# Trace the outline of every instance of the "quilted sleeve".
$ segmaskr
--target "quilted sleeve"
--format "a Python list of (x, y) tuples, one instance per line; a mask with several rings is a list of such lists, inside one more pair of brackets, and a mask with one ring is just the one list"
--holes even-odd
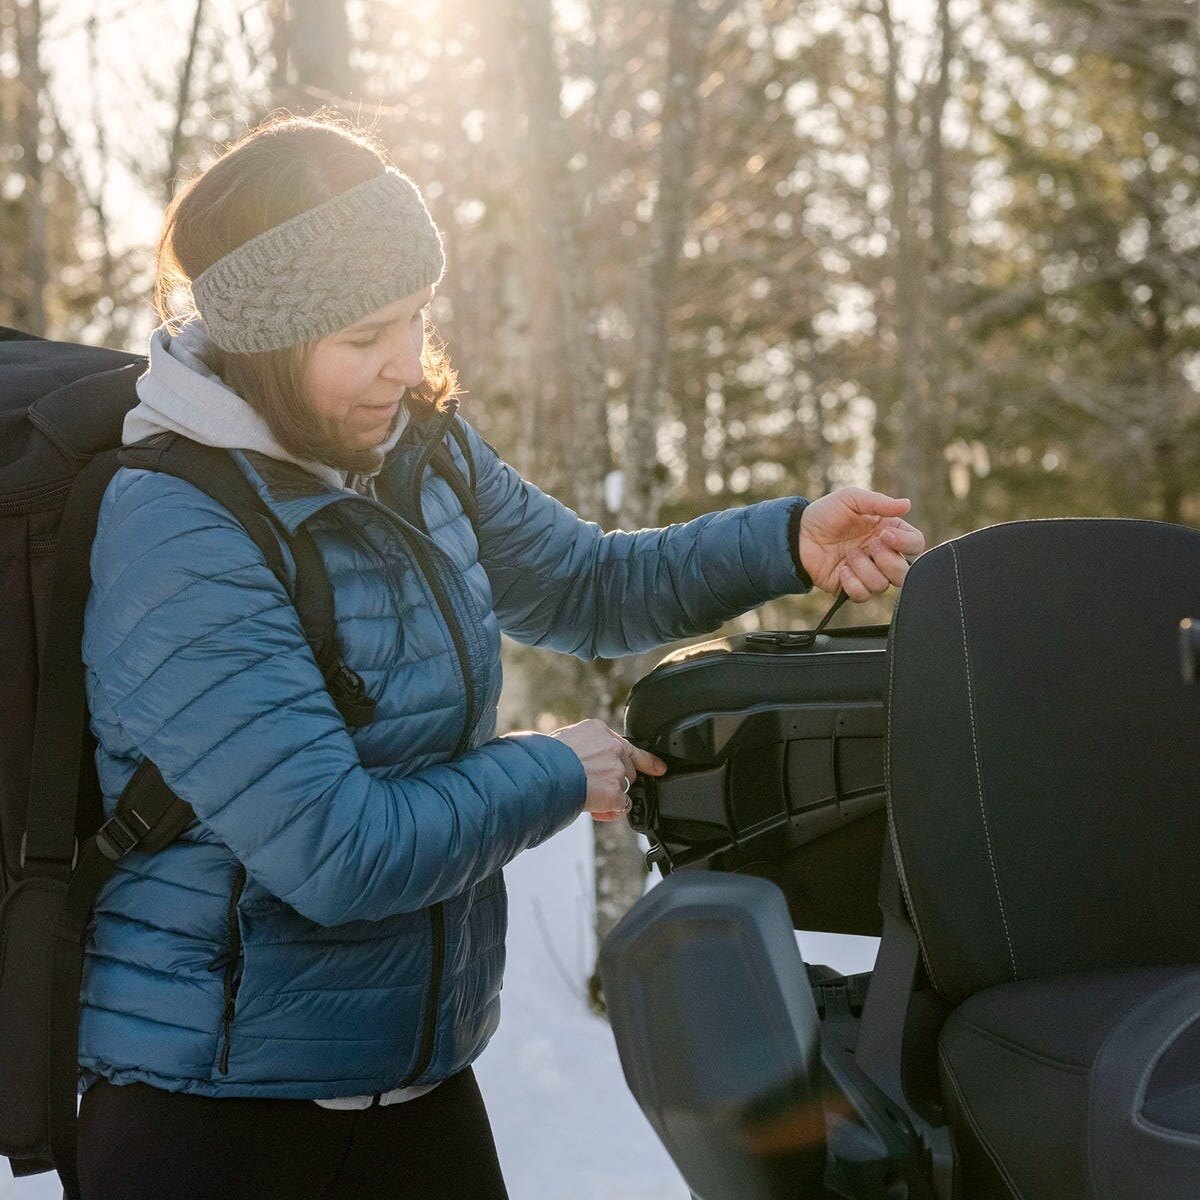
[(587, 779), (576, 753), (556, 739), (533, 733), (502, 736), (449, 762), (392, 781), (374, 778), (361, 766), (355, 746), (326, 689), (287, 594), (235, 519), (207, 496), (180, 480), (150, 472), (122, 470), (114, 477), (103, 502), (92, 554), (93, 585), (85, 623), (84, 658), (113, 713), (135, 744), (263, 887), (312, 920), (327, 926), (414, 910), (455, 895), (570, 823), (583, 809)]
[(709, 513), (687, 522), (656, 529), (605, 532), (525, 480), (465, 421), (476, 469), (481, 561), (491, 581), (497, 618), (504, 632), (518, 641), (570, 653), (580, 658), (613, 657), (644, 651), (676, 639), (709, 633), (727, 620), (778, 596), (808, 591), (812, 586), (788, 546), (805, 499), (792, 496)]

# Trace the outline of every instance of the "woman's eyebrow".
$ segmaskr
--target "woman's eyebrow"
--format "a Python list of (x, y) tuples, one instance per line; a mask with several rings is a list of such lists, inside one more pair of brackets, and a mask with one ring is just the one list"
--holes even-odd
[(393, 318), (385, 320), (379, 320), (372, 322), (355, 325), (347, 328), (345, 332), (349, 333), (364, 332), (387, 327), (395, 323), (399, 318)]
[[(364, 332), (387, 327), (396, 323), (400, 318), (396, 317), (389, 319), (379, 320), (357, 324), (349, 327), (343, 332), (349, 333)], [(424, 302), (420, 307), (422, 309), (426, 308), (433, 300)]]

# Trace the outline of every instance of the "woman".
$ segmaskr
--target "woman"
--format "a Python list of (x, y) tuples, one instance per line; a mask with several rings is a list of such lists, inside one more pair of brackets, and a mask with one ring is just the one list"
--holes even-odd
[[(635, 772), (661, 773), (665, 765), (595, 720), (554, 731), (494, 736), (500, 678), (499, 633), (585, 657), (622, 655), (706, 631), (770, 598), (816, 585), (860, 599), (901, 581), (922, 535), (899, 518), (909, 503), (852, 488), (810, 504), (795, 496), (712, 514), (670, 529), (605, 534), (525, 482), (455, 412), (453, 371), (426, 337), (426, 311), (444, 266), (440, 237), (416, 189), (366, 134), (332, 119), (281, 118), (250, 132), (171, 201), (159, 247), (157, 299), (161, 319), (124, 433), (127, 444), (166, 430), (228, 449), (285, 530), (310, 535), (331, 576), (341, 651), (377, 704), (373, 721), (351, 732), (332, 703), (287, 593), (236, 520), (194, 487), (162, 473), (122, 469), (107, 488), (95, 537), (84, 649), (100, 776), (109, 808), (144, 757), (195, 810), (198, 824), (160, 855), (127, 857), (98, 900), (82, 994), (80, 1171), (86, 1200), (150, 1197), (505, 1197), (491, 1131), (470, 1067), (497, 1027), (506, 917), (502, 866), (588, 811), (597, 820), (621, 816)], [(167, 309), (178, 285), (189, 285), (196, 310), (180, 322)]]

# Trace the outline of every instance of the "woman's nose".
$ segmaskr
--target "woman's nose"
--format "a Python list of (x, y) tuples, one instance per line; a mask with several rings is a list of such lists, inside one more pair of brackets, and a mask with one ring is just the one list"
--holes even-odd
[(410, 388), (418, 386), (425, 376), (419, 348), (408, 345), (387, 359), (381, 373), (389, 380)]

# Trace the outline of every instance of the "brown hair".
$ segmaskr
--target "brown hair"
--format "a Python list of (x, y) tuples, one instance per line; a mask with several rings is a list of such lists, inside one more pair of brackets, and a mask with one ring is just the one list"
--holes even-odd
[[(219, 158), (181, 188), (168, 204), (156, 254), (155, 306), (160, 319), (173, 333), (196, 314), (189, 283), (209, 266), (251, 238), (380, 173), (392, 160), (372, 131), (355, 125), (332, 111), (323, 109), (305, 118), (278, 109), (227, 146)], [(280, 444), (294, 456), (356, 472), (373, 466), (370, 453), (332, 446), (322, 424), (305, 399), (303, 381), (314, 342), (271, 351), (241, 355), (212, 346), (205, 363), (261, 415)], [(457, 391), (456, 376), (441, 341), (430, 328), (422, 357), (424, 381), (409, 392), (415, 417), (444, 408)], [(182, 297), (182, 311), (171, 311)]]

